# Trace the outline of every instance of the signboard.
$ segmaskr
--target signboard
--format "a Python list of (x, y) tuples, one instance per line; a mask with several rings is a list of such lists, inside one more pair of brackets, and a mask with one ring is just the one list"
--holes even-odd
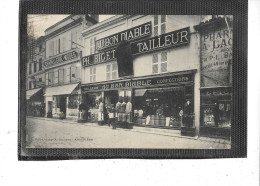
[(44, 66), (46, 67), (61, 63), (65, 61), (66, 61), (74, 59), (78, 57), (78, 53), (76, 51), (72, 51), (72, 52), (67, 53), (53, 58), (46, 61), (44, 61)]
[(187, 44), (190, 42), (190, 34), (189, 27), (188, 27), (168, 33), (158, 36), (151, 38), (146, 39), (142, 41), (137, 42), (132, 44), (132, 54), (135, 55), (150, 52), (157, 50), (159, 50), (165, 48), (174, 47), (182, 45)]
[(96, 46), (96, 50), (102, 50), (106, 48), (114, 46), (121, 42), (123, 40), (124, 40), (128, 41), (137, 39), (143, 37), (151, 35), (151, 22), (148, 22), (143, 24), (132, 28), (107, 37), (101, 39), (96, 41), (95, 46)]
[(91, 85), (84, 86), (84, 85), (81, 86), (83, 91), (102, 90), (116, 89), (127, 88), (131, 88), (145, 87), (153, 85), (163, 85), (171, 83), (175, 83), (192, 82), (193, 80), (193, 74), (186, 74), (184, 75), (175, 75), (162, 77), (158, 77), (143, 79), (137, 79), (139, 80), (131, 79), (127, 80), (118, 82), (110, 83), (99, 84)]
[(227, 28), (223, 28), (216, 31), (205, 33), (202, 34), (201, 43), (201, 75), (202, 73), (201, 82), (201, 86), (204, 87), (227, 86), (229, 86), (231, 81), (230, 76), (231, 78), (232, 62), (232, 51), (233, 33), (232, 29), (228, 30)]
[[(181, 46), (189, 43), (190, 41), (190, 32), (189, 27), (187, 27), (182, 29), (158, 36), (150, 38), (140, 41), (133, 43), (131, 43), (131, 47), (132, 55), (137, 55), (145, 53), (163, 49), (165, 48)], [(109, 50), (103, 51), (99, 53), (88, 56), (83, 57), (82, 60), (82, 66), (89, 66), (102, 63), (108, 62), (112, 60), (116, 60), (115, 49), (111, 49)]]
[(115, 49), (111, 49), (111, 50), (104, 51), (99, 53), (83, 57), (82, 56), (81, 62), (82, 60), (82, 66), (89, 66), (102, 63), (108, 62), (112, 60), (116, 60), (115, 53), (116, 52)]

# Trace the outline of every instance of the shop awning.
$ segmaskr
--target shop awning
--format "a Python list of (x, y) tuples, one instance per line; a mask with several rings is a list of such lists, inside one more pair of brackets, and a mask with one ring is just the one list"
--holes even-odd
[(65, 85), (63, 86), (51, 87), (46, 89), (45, 96), (61, 95), (64, 95), (71, 94), (78, 85), (78, 83), (76, 84)]
[(42, 89), (43, 88), (37, 88), (39, 89), (34, 89), (26, 91), (26, 99), (28, 100), (34, 95)]
[(135, 92), (135, 96), (142, 96), (146, 93), (147, 89), (136, 89)]

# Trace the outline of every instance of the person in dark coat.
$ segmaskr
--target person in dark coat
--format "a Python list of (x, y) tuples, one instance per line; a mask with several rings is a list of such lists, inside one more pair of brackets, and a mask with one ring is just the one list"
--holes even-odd
[(184, 126), (188, 127), (192, 127), (193, 125), (193, 110), (190, 100), (187, 100), (187, 101), (184, 106), (183, 113), (183, 122)]
[(104, 120), (105, 124), (109, 124), (109, 128), (110, 126), (110, 125), (108, 121), (109, 119), (109, 115), (107, 107), (107, 104), (104, 104), (103, 110)]

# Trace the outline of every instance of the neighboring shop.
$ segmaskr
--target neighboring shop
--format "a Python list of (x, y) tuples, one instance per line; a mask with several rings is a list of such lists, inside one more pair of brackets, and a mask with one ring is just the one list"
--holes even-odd
[(45, 110), (44, 99), (43, 92), (43, 88), (36, 88), (34, 89), (28, 90), (26, 94), (27, 106), (27, 116), (42, 117), (44, 117)]
[(115, 16), (109, 19), (99, 23), (83, 31), (84, 45), (85, 49), (81, 60), (82, 64), (82, 102), (88, 107), (88, 119), (92, 121), (106, 120), (104, 112), (108, 112), (110, 117), (114, 117), (119, 121), (147, 127), (157, 127), (175, 129), (179, 129), (183, 123), (183, 117), (186, 122), (189, 115), (191, 127), (196, 128), (198, 134), (200, 118), (200, 80), (199, 69), (200, 65), (199, 50), (200, 41), (199, 35), (192, 27), (200, 22), (200, 16), (174, 16), (162, 15), (132, 16), (122, 15), (124, 16)]
[(27, 88), (26, 97), (27, 103), (26, 101), (26, 106), (27, 110), (26, 111), (27, 116), (42, 117), (44, 117), (45, 113), (44, 93), (45, 89), (45, 81), (44, 74), (43, 61), (45, 57), (45, 38), (46, 37), (42, 36), (37, 39), (33, 39), (30, 37), (28, 37), (28, 44), (27, 53), (28, 57), (27, 66), (26, 87)]
[(46, 117), (53, 117), (63, 119), (65, 118), (77, 120), (79, 116), (79, 109), (81, 101), (81, 90), (80, 86), (81, 78), (81, 64), (80, 59), (82, 44), (81, 35), (81, 31), (86, 28), (96, 23), (96, 16), (92, 17), (92, 18), (86, 15), (70, 15), (64, 19), (54, 25), (50, 27), (45, 30), (46, 46), (46, 58), (43, 63), (45, 70), (45, 76), (46, 88), (45, 95), (46, 113)]
[(214, 16), (206, 22), (202, 23), (195, 27), (201, 33), (201, 120), (200, 135), (205, 136), (230, 137), (231, 121), (232, 99), (232, 54), (233, 32), (233, 27), (232, 16)]

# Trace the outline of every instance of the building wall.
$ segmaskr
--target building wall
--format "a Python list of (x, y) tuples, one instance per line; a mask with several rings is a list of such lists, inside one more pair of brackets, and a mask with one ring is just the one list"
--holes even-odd
[[(140, 16), (125, 17), (127, 18), (105, 27), (102, 27), (102, 22), (96, 25), (92, 33), (91, 28), (85, 31), (86, 33), (83, 32), (85, 49), (84, 50), (83, 57), (94, 53), (89, 52), (91, 47), (90, 40), (95, 37), (97, 40), (122, 31), (145, 23), (151, 21), (152, 23), (152, 32), (150, 37), (152, 37), (177, 30), (186, 27), (190, 27), (190, 42), (188, 45), (172, 48), (162, 50), (139, 55), (134, 57), (133, 64), (133, 69), (134, 77), (138, 77), (145, 76), (154, 75), (152, 70), (153, 62), (153, 55), (158, 54), (158, 61), (161, 61), (161, 53), (167, 52), (167, 71), (163, 72), (159, 71), (155, 74), (160, 74), (172, 72), (176, 72), (190, 70), (198, 70), (195, 74), (194, 81), (194, 101), (195, 123), (196, 129), (198, 134), (200, 119), (200, 38), (199, 34), (194, 30), (193, 26), (198, 24), (200, 21), (200, 16), (182, 16), (174, 15), (166, 16), (166, 27), (162, 20), (162, 16), (158, 15), (157, 32), (155, 26), (155, 16), (151, 15), (146, 16), (138, 15)], [(100, 64), (89, 67), (82, 67), (82, 84), (92, 83), (94, 82), (90, 82), (90, 72), (91, 68), (96, 68), (96, 82), (106, 81), (106, 65), (110, 63), (114, 63), (117, 61), (112, 61), (112, 62)], [(100, 27), (100, 30), (97, 28)]]

